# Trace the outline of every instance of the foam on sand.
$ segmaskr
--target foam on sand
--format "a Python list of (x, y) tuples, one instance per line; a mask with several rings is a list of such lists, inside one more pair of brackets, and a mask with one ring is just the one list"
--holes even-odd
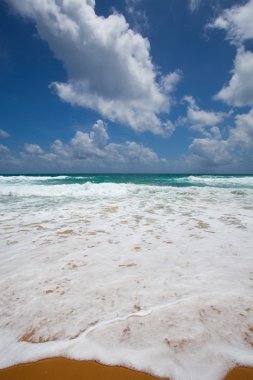
[(43, 185), (12, 182), (2, 184), (0, 191), (2, 201), (0, 206), (2, 238), (0, 250), (0, 326), (1, 330), (0, 351), (0, 364), (2, 368), (20, 363), (58, 356), (66, 356), (75, 359), (96, 360), (113, 365), (118, 364), (176, 380), (221, 380), (228, 370), (236, 365), (253, 366), (253, 262), (252, 258), (253, 214), (253, 192), (251, 188), (236, 190), (232, 188), (197, 187), (179, 188), (174, 187), (108, 183), (100, 184)]

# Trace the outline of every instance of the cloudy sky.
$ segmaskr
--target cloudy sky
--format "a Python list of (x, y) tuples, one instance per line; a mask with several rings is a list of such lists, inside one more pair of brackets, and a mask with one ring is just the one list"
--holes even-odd
[(0, 0), (0, 173), (85, 172), (184, 172), (213, 173), (253, 173), (253, 1), (212, 0)]

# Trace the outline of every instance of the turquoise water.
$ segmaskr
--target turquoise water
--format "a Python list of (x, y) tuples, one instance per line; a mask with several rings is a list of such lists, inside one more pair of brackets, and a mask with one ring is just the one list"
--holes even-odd
[(50, 185), (64, 185), (92, 183), (98, 184), (103, 183), (112, 183), (119, 184), (121, 183), (130, 184), (163, 186), (184, 187), (188, 187), (192, 186), (199, 187), (239, 188), (253, 188), (253, 176), (247, 175), (204, 175), (182, 174), (82, 174), (66, 174), (62, 175), (54, 174), (39, 175), (6, 175), (0, 177), (0, 183), (24, 183)]

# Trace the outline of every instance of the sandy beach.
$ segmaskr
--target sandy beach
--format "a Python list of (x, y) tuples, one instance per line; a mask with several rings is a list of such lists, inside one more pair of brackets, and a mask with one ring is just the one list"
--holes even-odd
[[(0, 380), (30, 380), (34, 379), (39, 380), (68, 380), (72, 378), (79, 380), (87, 378), (90, 380), (127, 380), (131, 379), (136, 380), (147, 380), (158, 379), (158, 378), (145, 373), (136, 371), (118, 366), (106, 366), (93, 361), (78, 361), (62, 358), (54, 358), (52, 359), (47, 359), (36, 362), (19, 365), (0, 370)], [(247, 368), (235, 368), (226, 376), (224, 380), (253, 380), (253, 369)]]

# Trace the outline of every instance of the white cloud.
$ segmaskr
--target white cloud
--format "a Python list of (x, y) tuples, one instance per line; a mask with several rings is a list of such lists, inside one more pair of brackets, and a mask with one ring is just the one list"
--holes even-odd
[(217, 129), (207, 129), (210, 127), (215, 127), (225, 119), (226, 115), (220, 112), (206, 111), (201, 109), (196, 103), (195, 99), (191, 96), (185, 96), (184, 99), (187, 104), (188, 104), (186, 117), (181, 120), (181, 123), (189, 125), (191, 129), (207, 136), (210, 136), (210, 131), (217, 134)]
[(253, 40), (253, 0), (251, 0), (241, 5), (237, 5), (222, 12), (222, 14), (208, 27), (222, 29), (227, 32), (227, 37), (231, 43), (237, 45), (237, 53), (234, 64), (234, 67), (232, 71), (232, 76), (228, 84), (226, 85), (216, 94), (215, 99), (223, 101), (230, 105), (238, 107), (243, 106), (253, 106), (253, 54), (251, 51), (247, 51), (243, 45), (247, 40)]
[[(90, 167), (88, 168), (104, 169), (109, 168), (114, 171), (118, 169), (129, 170), (130, 166), (134, 171), (140, 168), (149, 168), (163, 163), (163, 159), (159, 158), (157, 154), (151, 149), (133, 141), (127, 141), (121, 144), (109, 142), (109, 136), (106, 129), (106, 125), (99, 119), (92, 127), (90, 133), (79, 131), (77, 131), (72, 139), (66, 144), (59, 140), (57, 140), (51, 145), (52, 152), (47, 153), (47, 159), (52, 159), (62, 165), (63, 167), (71, 163), (73, 168)], [(49, 155), (54, 153), (55, 157)]]
[(231, 105), (236, 106), (240, 106), (253, 105), (253, 53), (249, 51), (245, 51), (242, 47), (237, 51), (237, 55), (235, 59), (233, 73), (232, 71), (232, 76), (227, 86), (223, 87), (215, 97), (216, 99), (221, 100)]
[(253, 165), (253, 108), (248, 112), (250, 113), (235, 115), (234, 127), (230, 128), (228, 137), (223, 140), (218, 130), (212, 130), (212, 136), (201, 138), (195, 138), (189, 148), (192, 154), (192, 155), (187, 158), (192, 162), (198, 163), (202, 167), (215, 167), (217, 168), (222, 165), (229, 165), (233, 168), (240, 164), (242, 168), (246, 168), (252, 171)]
[(55, 154), (57, 158), (58, 156), (62, 158), (68, 158), (70, 154), (69, 151), (69, 147), (60, 140), (58, 139), (56, 140), (55, 140), (51, 147), (53, 154)]
[(35, 144), (30, 144), (26, 143), (24, 144), (25, 152), (27, 153), (35, 155), (43, 154), (43, 150), (42, 149), (39, 145)]
[(226, 30), (228, 37), (232, 43), (236, 44), (240, 44), (244, 41), (251, 39), (253, 39), (253, 0), (251, 0), (242, 5), (237, 5), (231, 8), (224, 11), (209, 27), (211, 27)]
[(194, 139), (190, 146), (190, 151), (200, 159), (202, 166), (214, 166), (223, 165), (231, 162), (232, 156), (227, 141), (214, 138), (202, 138), (198, 139)]
[(41, 38), (47, 41), (55, 56), (62, 61), (69, 75), (68, 83), (53, 82), (52, 86), (62, 100), (72, 104), (93, 109), (105, 117), (115, 122), (119, 122), (141, 132), (148, 131), (159, 134), (163, 134), (163, 124), (158, 116), (162, 112), (168, 112), (171, 104), (170, 97), (160, 87), (156, 69), (151, 60), (149, 41), (131, 29), (122, 15), (114, 13), (108, 17), (97, 16), (94, 9), (95, 1), (79, 0), (5, 0), (13, 6), (16, 11), (34, 21)]
[[(118, 145), (116, 150), (117, 150), (122, 159), (129, 163), (133, 164), (137, 163), (138, 164), (143, 164), (148, 166), (153, 164), (160, 163), (160, 160), (155, 152), (151, 149), (135, 142), (132, 142), (128, 141), (124, 144), (120, 145)], [(111, 149), (110, 145), (107, 148), (108, 153)]]
[(161, 77), (160, 83), (161, 89), (164, 93), (168, 93), (168, 94), (174, 91), (175, 88), (182, 78), (182, 72), (179, 70), (176, 71)]
[(218, 126), (209, 126), (209, 132), (198, 138), (194, 138), (189, 147), (189, 154), (176, 160), (171, 160), (162, 157), (150, 148), (134, 141), (126, 141), (122, 143), (111, 142), (105, 125), (100, 119), (93, 125), (89, 132), (77, 131), (73, 137), (68, 142), (64, 143), (60, 140), (55, 140), (48, 151), (44, 151), (36, 144), (27, 144), (27, 149), (17, 157), (13, 156), (7, 147), (0, 145), (0, 168), (2, 172), (10, 171), (27, 172), (53, 172), (106, 172), (110, 171), (115, 172), (183, 172), (187, 171), (192, 172), (252, 172), (253, 164), (253, 109), (247, 113), (234, 115), (234, 125), (230, 127), (226, 138), (222, 137)]
[(235, 119), (236, 128), (235, 128), (231, 130), (230, 141), (232, 145), (240, 144), (243, 150), (247, 152), (251, 152), (253, 157), (253, 109), (252, 109), (246, 114), (241, 114), (236, 116)]
[(109, 139), (109, 136), (106, 130), (104, 122), (102, 120), (98, 120), (93, 126), (90, 135), (90, 137), (94, 144), (101, 148), (105, 146)]
[(10, 137), (9, 133), (2, 129), (0, 129), (0, 138), (6, 138)]
[(5, 146), (0, 144), (0, 168), (1, 172), (66, 172), (144, 172), (165, 170), (168, 161), (164, 158), (160, 157), (150, 148), (140, 143), (133, 141), (126, 141), (122, 143), (111, 142), (104, 121), (98, 120), (91, 128), (89, 132), (77, 131), (71, 139), (65, 143), (58, 139), (54, 141), (49, 149), (43, 150), (38, 144), (24, 144), (24, 150), (17, 155), (13, 153)]
[(98, 120), (93, 126), (90, 133), (86, 133), (81, 131), (77, 131), (75, 135), (68, 144), (63, 144), (61, 140), (56, 140), (52, 145), (52, 152), (62, 159), (71, 159), (84, 160), (88, 158), (101, 158), (105, 156), (103, 149), (106, 145), (109, 138), (104, 122), (102, 120)]

